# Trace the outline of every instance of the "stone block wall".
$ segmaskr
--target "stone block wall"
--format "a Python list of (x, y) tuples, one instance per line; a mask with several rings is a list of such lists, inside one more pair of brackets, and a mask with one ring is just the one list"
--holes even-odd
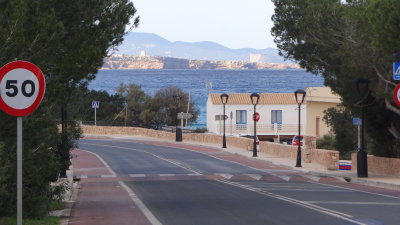
[[(400, 176), (400, 159), (396, 158), (391, 158), (372, 156), (374, 155), (368, 155), (367, 159), (368, 169), (368, 173), (376, 175), (393, 176)], [(352, 157), (352, 170), (356, 171), (357, 169), (357, 154), (353, 152)]]
[(316, 163), (326, 166), (326, 169), (331, 170), (338, 170), (339, 168), (339, 153), (338, 151), (319, 149), (313, 149), (309, 150), (311, 151), (309, 155), (310, 159), (310, 161)]
[[(135, 127), (121, 127), (99, 126), (89, 126), (83, 125), (81, 127), (84, 134), (103, 135), (126, 135), (150, 137), (168, 140), (172, 141), (175, 140), (175, 133)], [(311, 149), (315, 144), (315, 139), (311, 138), (305, 138), (305, 149), (302, 150), (302, 162), (317, 163), (326, 166), (326, 169), (338, 169), (339, 155), (338, 151), (315, 149)], [(297, 153), (297, 146), (285, 145), (269, 142), (260, 142), (260, 152), (262, 152), (275, 155), (279, 157), (286, 158), (296, 159)], [(218, 144), (222, 145), (222, 136), (220, 135), (203, 133), (192, 133), (188, 134), (183, 134), (183, 141), (190, 141), (194, 142)], [(227, 146), (250, 150), (252, 150), (253, 140), (248, 138), (227, 136)]]
[(101, 126), (92, 126), (82, 125), (81, 128), (83, 132), (83, 134), (102, 135), (124, 135), (141, 136), (157, 138), (164, 139), (175, 140), (175, 133), (168, 132), (142, 128), (134, 127), (123, 127)]
[[(325, 166), (326, 169), (331, 170), (337, 170), (339, 167), (339, 152), (330, 150), (318, 149), (310, 149), (306, 146), (302, 151), (302, 162), (307, 163), (316, 163)], [(290, 158), (295, 160), (297, 156), (297, 151), (298, 147), (290, 145), (285, 145), (269, 142), (260, 142), (260, 151), (269, 154), (275, 155), (279, 157), (286, 158)]]

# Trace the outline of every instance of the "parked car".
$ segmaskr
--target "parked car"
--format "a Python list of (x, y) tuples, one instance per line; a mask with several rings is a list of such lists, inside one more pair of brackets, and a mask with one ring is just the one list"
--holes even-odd
[(303, 135), (300, 135), (300, 139), (299, 136), (296, 135), (296, 137), (295, 135), (292, 141), (292, 145), (297, 146), (299, 145), (299, 140), (300, 142), (300, 146), (303, 146)]

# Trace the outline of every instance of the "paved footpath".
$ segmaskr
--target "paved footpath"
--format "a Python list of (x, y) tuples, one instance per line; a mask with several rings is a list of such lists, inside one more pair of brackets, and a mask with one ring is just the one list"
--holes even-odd
[[(116, 176), (112, 171), (108, 169), (104, 163), (94, 154), (80, 150), (72, 150), (74, 170), (74, 176), (79, 177), (82, 175), (90, 177), (103, 176), (102, 179), (83, 179), (81, 180), (76, 201), (72, 209), (68, 225), (109, 225), (113, 224), (126, 225), (142, 224), (144, 225), (151, 224), (131, 198), (130, 194), (127, 192), (118, 180), (112, 178)], [(110, 177), (111, 178), (103, 177), (105, 175)]]

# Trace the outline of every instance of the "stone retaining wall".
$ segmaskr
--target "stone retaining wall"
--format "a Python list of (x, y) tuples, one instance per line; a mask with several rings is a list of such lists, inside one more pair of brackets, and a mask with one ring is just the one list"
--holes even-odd
[[(393, 176), (400, 176), (400, 159), (396, 158), (391, 158), (379, 157), (371, 155), (368, 155), (367, 161), (368, 167), (368, 173), (376, 175)], [(357, 170), (357, 154), (353, 152), (352, 157), (352, 170)]]
[[(322, 165), (324, 165), (326, 169), (331, 170), (337, 170), (339, 166), (339, 152), (330, 150), (318, 149), (310, 149), (306, 146), (304, 150), (302, 147), (302, 162), (307, 163), (316, 163)], [(297, 146), (277, 144), (278, 143), (264, 142), (260, 142), (260, 151), (269, 154), (275, 155), (279, 157), (286, 158), (290, 158), (294, 160), (294, 163), (297, 156), (297, 151), (298, 147)]]
[[(175, 140), (175, 133), (142, 128), (132, 127), (87, 126), (83, 125), (81, 127), (84, 134), (105, 135), (124, 135), (141, 136), (157, 138), (171, 140), (171, 141)], [(314, 147), (315, 139), (305, 137), (305, 149), (303, 150), (302, 161), (307, 163), (317, 163), (326, 166), (326, 169), (338, 169), (339, 155), (338, 151), (316, 149), (312, 149), (309, 147)], [(297, 147), (295, 146), (278, 144), (270, 142), (260, 142), (260, 152), (271, 154), (284, 158), (291, 158), (296, 159), (297, 153)], [(199, 133), (191, 133), (189, 134), (183, 134), (183, 141), (190, 141), (203, 143), (222, 144), (222, 135)], [(252, 150), (253, 140), (248, 138), (227, 136), (227, 145), (230, 146), (250, 150)]]

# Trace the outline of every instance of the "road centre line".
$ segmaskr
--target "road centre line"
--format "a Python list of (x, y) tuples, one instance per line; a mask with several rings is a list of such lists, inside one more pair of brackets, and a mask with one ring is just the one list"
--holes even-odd
[(340, 190), (329, 190), (313, 189), (306, 189), (292, 188), (294, 189), (289, 188), (285, 189), (279, 188), (264, 188), (264, 190), (273, 191), (289, 191), (306, 192), (336, 192), (347, 193), (352, 191)]
[(267, 191), (263, 191), (257, 188), (255, 188), (245, 185), (239, 184), (241, 183), (232, 182), (224, 180), (217, 180), (217, 181), (233, 186), (251, 191), (255, 192), (262, 195), (280, 200), (282, 200), (290, 203), (304, 207), (315, 211), (333, 216), (359, 225), (365, 225), (367, 224), (351, 219), (353, 216), (344, 213), (329, 209), (303, 201), (275, 194)]
[(167, 162), (184, 169), (196, 174), (202, 174), (202, 172), (200, 171), (195, 170), (191, 168), (184, 166), (181, 164), (172, 160), (165, 158), (161, 156), (157, 155), (153, 153), (147, 152), (148, 151), (133, 148), (129, 148), (125, 147), (111, 145), (97, 144), (85, 143), (83, 144), (96, 146), (111, 147), (116, 148), (130, 150), (145, 153), (153, 156), (157, 158)]
[(400, 202), (398, 203), (379, 202), (353, 202), (335, 201), (305, 201), (305, 202), (313, 204), (330, 204), (347, 205), (379, 205), (396, 206), (400, 206)]

